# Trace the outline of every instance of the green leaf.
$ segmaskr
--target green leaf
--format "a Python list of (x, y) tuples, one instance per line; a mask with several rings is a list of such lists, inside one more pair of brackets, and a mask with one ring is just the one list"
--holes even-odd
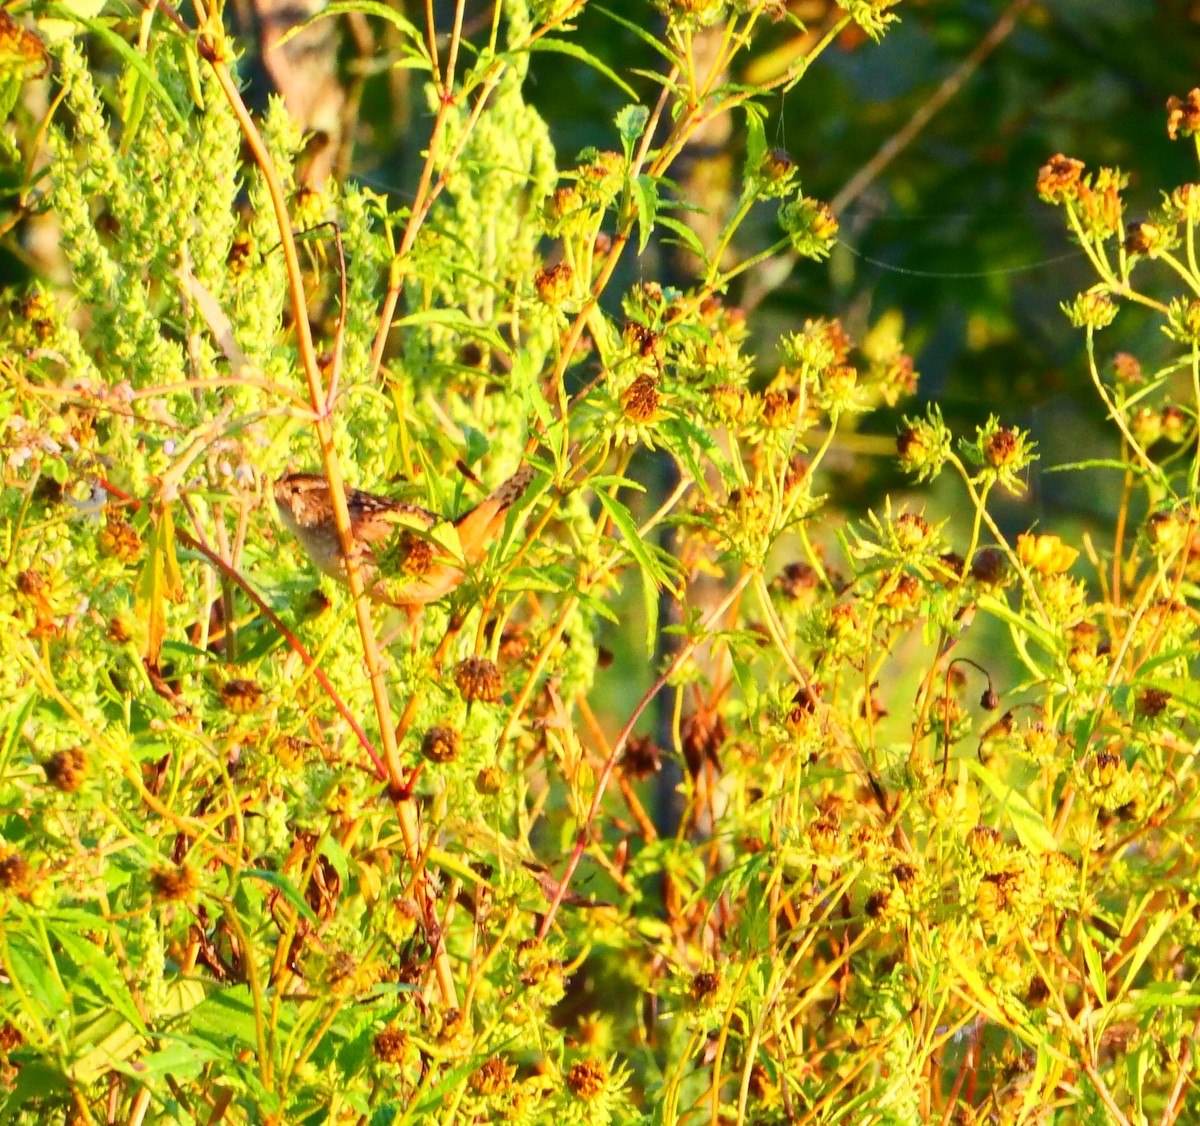
[(1139, 943), (1130, 959), (1123, 981), (1117, 995), (1118, 1000), (1131, 990), (1137, 975), (1150, 955), (1158, 946), (1163, 936), (1176, 921), (1170, 911), (1163, 911), (1155, 916), (1145, 935)]
[(291, 39), (321, 19), (337, 15), (354, 13), (381, 18), (393, 26), (410, 41), (418, 56), (428, 64), (428, 55), (424, 37), (414, 24), (396, 9), (378, 0), (333, 0), (307, 20), (292, 27), (275, 42), (274, 49), (284, 46)]
[(1014, 787), (1002, 781), (991, 771), (973, 759), (967, 758), (962, 760), (989, 790), (1000, 804), (1002, 812), (1006, 815), (1023, 846), (1033, 853), (1040, 854), (1058, 850), (1058, 842), (1045, 824), (1042, 818), (1024, 796)]
[[(675, 57), (662, 42), (659, 37), (637, 24), (611, 10), (599, 5), (592, 5), (593, 8), (633, 34), (649, 47), (660, 54), (670, 63), (675, 63)], [(656, 81), (662, 81), (662, 75), (656, 75)]]
[(758, 171), (766, 154), (767, 150), (762, 108), (756, 102), (747, 102), (742, 105), (747, 120), (746, 151), (744, 178), (748, 179)]
[(644, 106), (637, 104), (624, 106), (616, 115), (615, 124), (622, 142), (627, 162), (632, 159), (634, 148), (641, 137), (649, 120), (649, 110)]
[(36, 690), (30, 689), (24, 695), (19, 697), (15, 706), (9, 709), (6, 715), (3, 727), (0, 731), (0, 775), (5, 774), (5, 768), (22, 730), (39, 698)]
[(189, 1023), (192, 1032), (217, 1046), (233, 1057), (242, 1046), (257, 1050), (258, 1042), (256, 1018), (249, 987), (245, 985), (238, 985), (214, 994), (192, 1011)]
[[(46, 1099), (68, 1094), (70, 1090), (61, 1071), (35, 1060), (23, 1064), (16, 1072), (15, 1082), (4, 1101), (0, 1117), (0, 1126), (15, 1121), (27, 1102), (35, 1100), (44, 1107)], [(44, 1120), (40, 1114), (36, 1120)]]
[(475, 428), (465, 423), (460, 426), (464, 436), (466, 447), (464, 460), (468, 466), (474, 466), (485, 458), (490, 448), (490, 444), (485, 435)]
[(240, 879), (256, 879), (275, 887), (302, 916), (314, 926), (320, 926), (319, 921), (294, 884), (281, 874), (265, 869), (243, 869), (240, 874)]
[(179, 601), (183, 591), (182, 575), (176, 555), (174, 528), (169, 506), (164, 506), (158, 518), (153, 524), (149, 540), (146, 560), (140, 573), (135, 591), (135, 614), (146, 625), (147, 637), (144, 655), (151, 664), (157, 665), (166, 632), (166, 601)]
[[(667, 216), (659, 216), (657, 220), (659, 225), (676, 233), (679, 237), (679, 243), (696, 255), (700, 259), (704, 266), (708, 265), (707, 255), (698, 235), (693, 230), (680, 220)], [(671, 242), (676, 240), (663, 240)]]
[[(97, 946), (70, 926), (69, 921), (57, 913), (46, 920), (47, 932), (62, 948), (74, 964), (76, 972), (71, 976), (79, 986), (80, 979), (94, 984), (100, 995), (112, 1006), (112, 1010), (131, 1026), (134, 1032), (143, 1035), (147, 1032), (125, 981), (112, 960), (97, 956)], [(89, 921), (91, 929), (102, 930), (105, 922), (98, 916), (79, 911)]]
[(1091, 985), (1096, 996), (1102, 1006), (1108, 1006), (1107, 982), (1101, 955), (1089, 935), (1085, 926), (1081, 922), (1078, 926), (1078, 938)]
[(602, 490), (595, 494), (615, 526), (621, 533), (630, 554), (643, 569), (658, 583), (666, 582), (667, 577), (660, 565), (640, 536), (635, 520), (627, 507), (618, 500)]
[(146, 82), (176, 126), (186, 133), (188, 126), (184, 116), (156, 75), (145, 56), (122, 37), (110, 29), (105, 23), (74, 12), (66, 4), (52, 3), (45, 10), (52, 15), (68, 23), (73, 23), (84, 27), (101, 40)]
[(642, 175), (631, 181), (630, 186), (637, 215), (639, 232), (638, 254), (643, 253), (654, 230), (658, 207), (658, 187), (654, 178), (647, 175)]
[(657, 643), (661, 595), (659, 587), (650, 574), (645, 569), (641, 569), (640, 574), (644, 611), (646, 622), (646, 654), (653, 654)]
[(79, 1052), (69, 1071), (79, 1082), (90, 1083), (119, 1063), (127, 1061), (141, 1051), (147, 1042), (146, 1037), (130, 1022), (112, 1010), (104, 1009), (83, 1018), (77, 1024), (73, 1047)]
[(614, 83), (627, 96), (635, 101), (637, 100), (637, 93), (608, 66), (574, 42), (549, 37), (530, 42), (529, 51), (544, 51), (563, 54), (576, 59), (591, 67)]
[(44, 1022), (58, 1019), (60, 1013), (71, 1010), (70, 1002), (63, 990), (56, 973), (50, 971), (46, 964), (46, 953), (39, 945), (35, 945), (26, 934), (9, 932), (3, 936), (7, 939), (5, 954), (5, 966), (14, 982), (19, 984), (21, 993), (42, 1010), (37, 1014)]

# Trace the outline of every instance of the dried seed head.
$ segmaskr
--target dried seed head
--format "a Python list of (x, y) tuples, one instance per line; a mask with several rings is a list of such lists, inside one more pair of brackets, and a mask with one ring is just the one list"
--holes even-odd
[(0, 890), (20, 891), (27, 886), (30, 876), (30, 869), (28, 863), (20, 853), (14, 850), (0, 852)]
[(599, 1060), (584, 1060), (576, 1063), (571, 1067), (566, 1077), (567, 1086), (576, 1097), (585, 1102), (590, 1102), (602, 1094), (609, 1077), (608, 1068)]
[(1018, 435), (1013, 430), (1003, 427), (997, 427), (985, 436), (983, 442), (983, 450), (986, 461), (994, 468), (1001, 469), (1012, 467), (1020, 460), (1021, 445)]
[(641, 375), (624, 392), (621, 399), (623, 413), (626, 419), (635, 424), (644, 424), (653, 420), (659, 410), (659, 395), (657, 389), (657, 381), (649, 375)]
[(86, 755), (82, 748), (77, 747), (55, 753), (43, 765), (43, 769), (50, 784), (62, 792), (73, 793), (79, 790), (88, 774)]
[(1167, 233), (1160, 225), (1147, 221), (1127, 223), (1125, 231), (1125, 250), (1131, 254), (1153, 257), (1163, 248), (1167, 240)]
[(982, 585), (992, 587), (1000, 585), (1004, 580), (1007, 573), (1007, 565), (1003, 554), (997, 547), (987, 547), (978, 551), (973, 559), (971, 567), (971, 578)]
[(503, 787), (504, 773), (499, 766), (488, 766), (480, 769), (475, 778), (475, 787), (477, 792), (484, 796), (493, 796), (499, 793)]
[(43, 597), (47, 591), (48, 581), (42, 573), (31, 568), (19, 572), (16, 577), (16, 587), (19, 594), (30, 600), (34, 600)]
[(795, 424), (798, 413), (798, 397), (794, 391), (765, 391), (761, 398), (761, 417), (764, 425), (771, 429), (788, 429)]
[(822, 817), (808, 826), (807, 835), (814, 852), (821, 856), (829, 856), (837, 850), (840, 836), (837, 822), (833, 819)]
[(262, 688), (253, 680), (242, 678), (234, 678), (225, 683), (220, 690), (220, 696), (225, 707), (235, 714), (247, 714), (257, 709), (261, 703), (264, 695)]
[(545, 304), (552, 307), (560, 306), (571, 296), (574, 285), (574, 271), (568, 263), (561, 262), (549, 268), (541, 268), (536, 271), (534, 279), (534, 286), (540, 300)]
[(904, 512), (897, 517), (893, 525), (897, 545), (906, 552), (912, 552), (927, 546), (934, 534), (934, 530), (926, 520), (916, 513)]
[(477, 1094), (484, 1097), (500, 1094), (508, 1088), (516, 1070), (515, 1066), (509, 1065), (499, 1056), (492, 1056), (472, 1074), (469, 1082), (472, 1090)]
[(1136, 714), (1142, 718), (1155, 718), (1165, 710), (1171, 701), (1171, 696), (1169, 692), (1163, 689), (1151, 688), (1141, 693), (1136, 700)]
[(1000, 846), (1002, 838), (1000, 833), (995, 829), (982, 825), (977, 825), (967, 835), (967, 846), (972, 855), (979, 859), (985, 859), (994, 854)]
[(199, 878), (195, 869), (186, 864), (177, 866), (154, 868), (151, 877), (151, 887), (155, 896), (165, 901), (180, 901), (188, 899), (194, 894), (199, 885)]
[(820, 577), (816, 569), (806, 562), (797, 561), (787, 564), (775, 579), (773, 585), (779, 592), (789, 598), (807, 605), (811, 605), (820, 582)]
[(503, 689), (502, 678), (496, 665), (489, 659), (481, 657), (471, 657), (465, 659), (458, 664), (454, 672), (455, 683), (463, 699), (469, 703), (476, 701), (487, 703), (494, 703), (500, 699)]
[(1130, 353), (1121, 351), (1115, 354), (1112, 361), (1112, 370), (1115, 379), (1128, 385), (1136, 385), (1144, 382), (1140, 362)]
[(888, 913), (888, 909), (892, 904), (893, 896), (891, 890), (881, 889), (872, 893), (867, 899), (864, 906), (864, 910), (868, 917), (875, 919), (881, 919)]
[(427, 731), (423, 739), (421, 749), (422, 756), (428, 761), (435, 763), (446, 763), (454, 760), (459, 753), (461, 740), (458, 731), (448, 726), (437, 726)]
[(625, 776), (640, 781), (662, 770), (661, 757), (663, 751), (647, 736), (632, 736), (628, 741), (620, 759), (621, 769)]
[(796, 162), (783, 150), (776, 148), (767, 151), (763, 157), (759, 168), (765, 178), (776, 183), (789, 181), (794, 175), (797, 169)]
[(1088, 772), (1089, 779), (1095, 787), (1102, 789), (1109, 789), (1123, 779), (1128, 773), (1128, 769), (1123, 759), (1116, 755), (1106, 752), (1100, 752), (1093, 756), (1089, 765)]
[(392, 1064), (402, 1064), (408, 1055), (410, 1042), (407, 1033), (393, 1024), (390, 1024), (373, 1037), (372, 1046), (374, 1055), (382, 1062)]
[(720, 986), (720, 975), (715, 972), (701, 972), (694, 975), (691, 982), (689, 991), (693, 999), (698, 1002), (716, 992)]
[(141, 553), (142, 544), (140, 536), (133, 525), (111, 512), (104, 528), (99, 535), (99, 546), (102, 553), (125, 563), (133, 563)]

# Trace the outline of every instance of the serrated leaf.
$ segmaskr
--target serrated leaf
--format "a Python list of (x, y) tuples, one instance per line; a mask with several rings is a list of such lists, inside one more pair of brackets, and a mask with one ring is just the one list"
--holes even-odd
[(152, 525), (146, 560), (139, 575), (135, 591), (135, 615), (147, 628), (146, 648), (143, 655), (151, 665), (157, 666), (166, 630), (166, 601), (177, 601), (183, 594), (182, 576), (176, 555), (174, 529), (169, 507), (165, 506)]
[(649, 109), (639, 104), (633, 104), (624, 106), (617, 114), (614, 123), (622, 142), (626, 159), (631, 160), (634, 148), (644, 131), (649, 120)]
[(1023, 847), (1036, 854), (1041, 854), (1058, 850), (1058, 842), (1045, 824), (1042, 818), (1024, 796), (1014, 787), (1001, 781), (994, 773), (975, 760), (969, 758), (964, 760), (967, 765), (998, 801), (1002, 812), (1011, 823)]
[(640, 570), (641, 584), (646, 622), (646, 648), (647, 654), (654, 654), (658, 635), (659, 613), (661, 598), (661, 593), (658, 585), (646, 570)]
[[(600, 5), (592, 5), (593, 9), (598, 11), (639, 38), (649, 47), (660, 54), (669, 62), (675, 63), (675, 57), (664, 45), (659, 38), (643, 27), (631, 21), (611, 10)], [(662, 81), (662, 75), (656, 75), (656, 81)]]
[(279, 890), (286, 900), (309, 922), (315, 927), (320, 925), (314, 913), (293, 883), (282, 874), (269, 870), (256, 868), (241, 870), (240, 879), (253, 879), (260, 880)]
[(767, 151), (763, 111), (756, 102), (745, 102), (741, 107), (745, 113), (747, 124), (745, 171), (743, 176), (747, 179), (759, 170)]
[(291, 39), (319, 20), (327, 17), (352, 13), (378, 17), (391, 24), (405, 37), (410, 40), (420, 58), (428, 65), (428, 55), (424, 37), (414, 24), (399, 11), (377, 0), (332, 0), (307, 20), (292, 27), (275, 42), (274, 49), (282, 47)]
[(1136, 976), (1167, 930), (1174, 924), (1175, 920), (1170, 912), (1162, 912), (1156, 916), (1131, 957), (1124, 978), (1117, 996), (1120, 1000), (1132, 987)]
[(642, 569), (648, 572), (656, 583), (666, 582), (666, 576), (660, 565), (641, 538), (635, 520), (627, 507), (614, 497), (601, 490), (595, 494), (615, 526), (620, 531), (630, 554)]
[(147, 1043), (146, 1037), (130, 1022), (112, 1010), (104, 1010), (77, 1020), (73, 1047), (81, 1052), (70, 1067), (73, 1078), (80, 1083), (90, 1083), (119, 1063), (126, 1061), (138, 1053)]
[(630, 185), (636, 211), (639, 231), (638, 254), (643, 253), (653, 232), (657, 215), (658, 205), (657, 184), (652, 176), (642, 175), (633, 180)]
[[(679, 238), (678, 243), (696, 255), (705, 267), (708, 265), (707, 255), (698, 235), (686, 224), (679, 220), (669, 216), (659, 216), (657, 220), (659, 226), (674, 232)], [(672, 242), (676, 240), (664, 240)]]
[(213, 994), (192, 1011), (189, 1023), (192, 1032), (228, 1051), (233, 1043), (256, 1049), (258, 1044), (256, 1018), (249, 987), (245, 985), (238, 985)]
[(1108, 1005), (1107, 983), (1101, 955), (1081, 922), (1078, 927), (1078, 938), (1091, 985), (1096, 997), (1104, 1008)]
[(544, 51), (563, 54), (582, 62), (607, 78), (622, 90), (625, 95), (635, 101), (637, 100), (637, 93), (609, 67), (593, 55), (573, 42), (551, 37), (545, 37), (528, 43), (529, 51)]

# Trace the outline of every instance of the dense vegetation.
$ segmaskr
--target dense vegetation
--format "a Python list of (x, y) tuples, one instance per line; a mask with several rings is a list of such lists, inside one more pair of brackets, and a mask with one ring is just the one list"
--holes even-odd
[[(1166, 181), (1153, 214), (1126, 213), (1126, 175), (1047, 150), (1029, 167), (1025, 191), (1067, 231), (1092, 273), (1082, 293), (1063, 291), (1057, 334), (1074, 339), (1105, 433), (1057, 473), (1059, 494), (1089, 497), (1089, 525), (1021, 506), (1040, 451), (999, 398), (968, 424), (952, 402), (921, 400), (900, 314), (793, 310), (780, 333), (778, 295), (752, 302), (752, 279), (799, 260), (811, 289), (839, 253), (839, 215), (801, 188), (801, 166), (773, 140), (773, 105), (808, 88), (830, 50), (869, 55), (900, 12), (892, 0), (858, 0), (802, 17), (780, 5), (663, 4), (657, 35), (623, 12), (512, 0), (480, 22), (355, 0), (332, 10), (378, 25), (386, 69), (425, 82), (411, 195), (379, 193), (354, 175), (307, 182), (303, 134), (279, 100), (251, 115), (222, 13), (25, 6), (0, 13), (6, 252), (24, 265), (0, 330), (0, 940), (3, 1121), (16, 1123), (787, 1122), (1175, 1122), (1195, 1098), (1197, 881), (1196, 650), (1200, 463), (1200, 184)], [(342, 484), (403, 500), (402, 527), (338, 581), (322, 577), (277, 511), (296, 470), (334, 485), (325, 532), (348, 546), (366, 500)], [(552, 97), (529, 102), (531, 60), (550, 55), (585, 67), (622, 100), (577, 157), (555, 149)], [(728, 196), (706, 211), (683, 183), (707, 128), (734, 121)], [(1200, 91), (1174, 92), (1164, 124), (1179, 148), (1200, 132)], [(517, 472), (522, 485), (478, 540), (466, 514)], [(574, 29), (597, 17), (636, 48), (620, 67)], [(849, 515), (833, 492), (873, 497), (869, 510)]]

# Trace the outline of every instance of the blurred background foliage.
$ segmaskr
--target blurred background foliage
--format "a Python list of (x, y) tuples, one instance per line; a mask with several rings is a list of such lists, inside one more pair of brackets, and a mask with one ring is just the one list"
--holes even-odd
[[(767, 137), (797, 160), (805, 193), (834, 203), (842, 223), (841, 243), (830, 264), (784, 263), (753, 272), (729, 298), (758, 309), (751, 321), (764, 378), (772, 371), (774, 339), (814, 315), (841, 316), (856, 336), (887, 312), (902, 320), (905, 341), (922, 375), (920, 396), (940, 402), (954, 431), (965, 434), (999, 408), (1008, 424), (1029, 428), (1044, 452), (1019, 522), (1115, 499), (1115, 490), (1082, 490), (1042, 478), (1046, 465), (1112, 449), (1082, 362), (1083, 336), (1068, 329), (1058, 306), (1094, 280), (1056, 213), (1038, 201), (1033, 188), (1039, 166), (1057, 152), (1129, 172), (1132, 220), (1159, 204), (1158, 191), (1195, 176), (1194, 150), (1166, 137), (1164, 101), (1200, 83), (1200, 3), (1190, 0), (1060, 0), (1050, 3), (986, 0), (904, 0), (900, 22), (875, 46), (854, 28), (822, 55), (805, 81), (778, 99)], [(612, 118), (628, 97), (603, 75), (570, 58), (546, 52), (534, 56), (526, 94), (548, 121), (563, 164), (586, 145), (613, 146)], [(402, 194), (415, 177), (427, 111), (401, 71), (368, 78), (352, 168), (368, 184)], [(578, 43), (613, 67), (654, 67), (652, 48), (604, 14), (606, 9), (648, 29), (658, 17), (645, 3), (613, 0), (584, 10)], [(745, 122), (740, 118), (711, 134), (696, 153), (689, 193), (713, 200), (739, 176)], [(742, 78), (760, 80), (786, 68), (803, 39), (782, 20), (759, 37)], [(898, 482), (887, 456), (848, 461), (839, 494), (848, 502), (872, 502)], [(856, 188), (851, 184), (877, 153), (929, 107), (944, 82), (950, 97), (886, 168)], [(1125, 309), (1117, 323), (1123, 342), (1151, 369), (1167, 343), (1135, 309)], [(824, 0), (791, 0), (787, 7), (817, 35), (841, 10)], [(758, 239), (748, 254), (773, 238), (774, 212), (767, 207), (742, 233)], [(662, 277), (662, 262), (644, 258), (636, 267), (647, 277)], [(865, 442), (857, 452), (890, 453), (890, 442)], [(890, 418), (879, 413), (870, 424), (890, 440)], [(657, 93), (647, 81), (639, 95), (649, 102)]]

